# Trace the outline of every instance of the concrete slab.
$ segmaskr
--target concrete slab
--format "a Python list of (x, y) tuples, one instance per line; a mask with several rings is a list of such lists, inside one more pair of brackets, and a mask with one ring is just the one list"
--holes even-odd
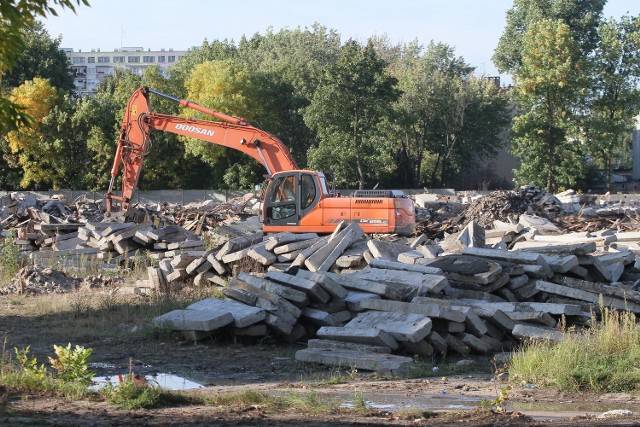
[(529, 325), (521, 324), (516, 324), (512, 332), (515, 337), (523, 339), (540, 339), (554, 341), (558, 341), (562, 340), (562, 336), (561, 332), (555, 329), (541, 327)]
[(378, 328), (391, 334), (396, 340), (401, 342), (405, 341), (415, 343), (424, 339), (431, 332), (432, 323), (429, 317), (422, 315), (410, 313), (397, 313), (374, 311), (367, 311), (359, 314), (345, 325), (346, 328)]
[(369, 261), (369, 266), (373, 268), (415, 272), (424, 274), (441, 275), (445, 275), (442, 269), (428, 265), (422, 265), (418, 264), (410, 265), (400, 262), (379, 258), (374, 258)]
[(229, 299), (222, 300), (211, 298), (207, 298), (187, 306), (187, 310), (201, 310), (215, 312), (229, 312), (233, 317), (233, 326), (237, 328), (244, 328), (264, 320), (266, 316), (266, 311), (261, 308), (255, 307)]
[(454, 321), (461, 322), (465, 320), (466, 316), (463, 312), (448, 308), (435, 305), (412, 303), (397, 301), (377, 299), (366, 299), (361, 302), (362, 307), (373, 310), (403, 313), (410, 313), (419, 314), (433, 318), (441, 318)]
[(301, 233), (283, 232), (268, 237), (266, 242), (265, 249), (269, 251), (273, 251), (276, 247), (290, 243), (302, 241), (306, 241), (314, 239), (319, 236), (315, 233)]
[(409, 369), (413, 364), (413, 358), (389, 354), (372, 353), (350, 350), (324, 349), (309, 348), (298, 351), (295, 357), (297, 361), (316, 363), (347, 368), (355, 368), (361, 370), (375, 371), (382, 375), (391, 375), (401, 377), (406, 376)]
[(301, 317), (308, 322), (318, 327), (327, 326), (341, 327), (345, 325), (345, 322), (339, 320), (338, 317), (331, 313), (316, 309), (308, 307), (303, 307)]
[(392, 335), (378, 328), (360, 328), (332, 327), (326, 326), (320, 328), (316, 334), (318, 338), (326, 339), (378, 346), (386, 346), (393, 350), (398, 350), (398, 343)]
[(214, 312), (198, 310), (174, 310), (170, 312), (157, 317), (152, 320), (152, 323), (157, 326), (167, 326), (174, 330), (187, 331), (203, 331), (207, 332), (214, 331), (230, 324), (235, 320), (230, 312)]
[(376, 346), (339, 341), (320, 339), (311, 339), (307, 341), (308, 348), (325, 349), (329, 349), (348, 350), (371, 353), (380, 353), (389, 354), (392, 350), (386, 346)]
[(300, 269), (296, 272), (296, 276), (304, 278), (311, 281), (319, 284), (323, 288), (332, 296), (336, 298), (345, 298), (348, 293), (347, 289), (332, 279), (327, 275), (320, 272), (312, 272), (302, 269)]
[(350, 246), (364, 236), (364, 232), (356, 222), (352, 222), (347, 227), (332, 238), (327, 241), (326, 245), (321, 248), (315, 253), (308, 258), (305, 262), (305, 266), (311, 271), (328, 271), (341, 254)]
[(466, 355), (471, 353), (471, 350), (468, 345), (463, 342), (462, 340), (451, 334), (443, 334), (443, 337), (446, 343), (448, 348), (454, 351), (460, 355)]
[(308, 295), (310, 299), (323, 303), (327, 302), (330, 298), (330, 294), (316, 282), (301, 277), (281, 272), (271, 271), (266, 274), (266, 278), (288, 286), (300, 291)]
[(220, 261), (225, 255), (242, 250), (262, 241), (264, 236), (261, 232), (248, 235), (241, 236), (230, 240), (225, 243), (218, 251), (215, 256), (216, 259)]
[(433, 346), (436, 351), (442, 355), (444, 355), (447, 353), (448, 347), (446, 342), (442, 335), (437, 332), (432, 330), (428, 337), (427, 336), (427, 341)]
[(375, 258), (380, 258), (391, 261), (395, 261), (397, 262), (399, 254), (407, 252), (412, 249), (409, 245), (387, 242), (375, 239), (372, 239), (367, 242), (368, 249)]
[(358, 312), (366, 310), (362, 305), (363, 302), (369, 299), (380, 299), (380, 296), (376, 294), (365, 292), (349, 291), (345, 299), (346, 304), (349, 311), (354, 312)]
[[(444, 276), (432, 274), (425, 274), (418, 272), (383, 269), (368, 267), (361, 271), (353, 274), (354, 277), (376, 282), (381, 282), (396, 285), (403, 285), (404, 291), (397, 286), (401, 292), (400, 299), (404, 300), (423, 295), (442, 292), (449, 283)], [(398, 293), (394, 291), (394, 295), (383, 295), (390, 298)]]
[(482, 340), (482, 339), (470, 334), (462, 334), (462, 342), (468, 346), (474, 353), (487, 354), (492, 350), (490, 346)]
[(239, 289), (247, 293), (255, 295), (257, 298), (255, 305), (263, 308), (272, 314), (276, 315), (292, 326), (295, 324), (301, 313), (300, 309), (284, 298), (242, 281), (237, 278), (232, 278), (229, 283), (229, 287), (232, 288)]
[(244, 272), (242, 272), (237, 275), (237, 279), (264, 290), (273, 293), (294, 303), (305, 305), (309, 302), (307, 295), (301, 291), (272, 281), (264, 278), (255, 276)]

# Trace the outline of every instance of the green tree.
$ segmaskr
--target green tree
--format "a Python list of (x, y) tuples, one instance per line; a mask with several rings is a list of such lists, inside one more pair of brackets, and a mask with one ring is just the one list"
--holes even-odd
[(277, 32), (270, 28), (264, 35), (256, 34), (249, 38), (242, 37), (238, 49), (238, 59), (254, 69), (263, 73), (269, 77), (272, 86), (290, 88), (287, 99), (281, 91), (272, 106), (279, 109), (279, 113), (283, 120), (277, 134), (286, 144), (289, 150), (301, 167), (307, 165), (307, 152), (309, 148), (318, 145), (315, 135), (304, 122), (303, 113), (320, 82), (326, 67), (336, 62), (340, 49), (340, 37), (338, 33), (316, 23), (309, 28), (282, 29)]
[(640, 90), (638, 86), (640, 79), (640, 17), (623, 16), (619, 22), (613, 19), (603, 22), (599, 29), (599, 44), (592, 58), (593, 82), (590, 93), (584, 127), (590, 155), (598, 166), (606, 172), (607, 183), (611, 184), (612, 164), (615, 159), (629, 158), (629, 144), (634, 126), (634, 118), (640, 110)]
[(233, 42), (226, 39), (222, 41), (216, 40), (209, 42), (206, 38), (200, 46), (194, 47), (188, 50), (184, 55), (179, 58), (178, 62), (169, 69), (169, 75), (171, 79), (175, 84), (174, 91), (172, 91), (173, 96), (180, 98), (186, 97), (186, 91), (184, 86), (194, 68), (199, 65), (205, 62), (219, 60), (235, 59), (237, 56), (237, 48)]
[(584, 165), (584, 148), (579, 138), (578, 131), (573, 115), (580, 104), (580, 94), (575, 88), (585, 87), (581, 80), (583, 76), (585, 63), (581, 59), (578, 46), (571, 34), (570, 26), (559, 20), (544, 19), (530, 24), (523, 40), (522, 51), (522, 64), (514, 77), (516, 94), (520, 109), (519, 115), (514, 119), (512, 147), (513, 154), (522, 161), (520, 169), (515, 172), (515, 181), (520, 184), (531, 183), (547, 187), (550, 191), (575, 186), (581, 176)]
[[(89, 5), (88, 0), (7, 0), (0, 3), (0, 43), (0, 84), (6, 72), (15, 67), (22, 56), (25, 49), (25, 41), (23, 35), (24, 29), (34, 26), (38, 17), (45, 17), (50, 14), (55, 16), (57, 13), (55, 8), (59, 7), (63, 9), (67, 8), (75, 11), (76, 5)], [(28, 117), (20, 107), (1, 94), (0, 99), (0, 136), (28, 123)], [(5, 86), (1, 83), (0, 87)]]
[(596, 47), (598, 40), (598, 33), (597, 29), (602, 17), (602, 11), (607, 0), (514, 0), (513, 7), (506, 12), (506, 24), (493, 56), (493, 60), (500, 72), (517, 72), (522, 65), (524, 52), (525, 36), (531, 25), (543, 19), (559, 20), (568, 26), (570, 36), (584, 56), (588, 55)]
[(304, 115), (305, 123), (318, 134), (320, 142), (319, 147), (310, 149), (309, 158), (312, 167), (331, 172), (338, 182), (346, 184), (357, 184), (359, 188), (364, 188), (367, 177), (376, 181), (384, 172), (394, 168), (390, 152), (389, 143), (382, 132), (383, 119), (392, 112), (391, 104), (399, 98), (401, 92), (396, 88), (397, 80), (387, 73), (385, 62), (377, 55), (372, 42), (363, 47), (353, 40), (349, 40), (342, 46), (338, 60), (333, 66), (328, 67), (322, 83), (313, 95), (311, 102)]
[(2, 82), (5, 87), (16, 87), (28, 80), (32, 80), (36, 77), (48, 79), (53, 86), (71, 92), (74, 88), (73, 79), (69, 72), (68, 58), (60, 48), (61, 37), (52, 39), (41, 22), (37, 22), (21, 31), (24, 43), (24, 52), (17, 61), (15, 66), (8, 71), (3, 77)]
[[(195, 67), (185, 84), (188, 99), (199, 104), (220, 112), (234, 116), (245, 118), (254, 124), (278, 136), (287, 125), (286, 113), (291, 110), (286, 107), (287, 101), (291, 99), (291, 87), (278, 81), (276, 77), (253, 69), (244, 63), (230, 60), (206, 62)], [(236, 150), (232, 150), (199, 140), (184, 138), (186, 146), (186, 152), (210, 165), (215, 185), (224, 184), (233, 188), (250, 188), (261, 181), (261, 177), (264, 172), (263, 167), (253, 159)], [(218, 120), (211, 117), (187, 109), (183, 113), (188, 116), (195, 116), (209, 120)]]
[(9, 100), (22, 108), (32, 117), (35, 124), (22, 126), (6, 135), (10, 152), (17, 156), (17, 161), (24, 172), (20, 185), (25, 188), (34, 185), (51, 186), (55, 188), (74, 185), (82, 174), (82, 165), (84, 165), (83, 146), (74, 144), (75, 140), (70, 139), (74, 133), (68, 124), (72, 113), (73, 103), (69, 97), (65, 98), (62, 91), (51, 86), (48, 80), (36, 78), (12, 90)]
[(397, 157), (400, 167), (398, 172), (403, 175), (404, 185), (409, 187), (454, 185), (460, 173), (471, 170), (480, 160), (496, 153), (501, 146), (499, 135), (508, 122), (507, 107), (507, 96), (492, 82), (472, 76), (473, 69), (460, 57), (456, 56), (453, 48), (443, 43), (431, 43), (425, 48), (416, 41), (404, 46), (391, 65), (391, 70), (398, 79), (402, 94), (397, 104), (397, 120), (389, 134), (389, 138), (398, 141), (399, 150)]

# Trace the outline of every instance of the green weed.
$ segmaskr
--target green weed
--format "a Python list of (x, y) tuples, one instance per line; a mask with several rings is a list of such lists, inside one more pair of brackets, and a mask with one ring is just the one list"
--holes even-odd
[[(43, 394), (77, 399), (84, 397), (88, 394), (88, 386), (91, 382), (91, 378), (84, 377), (83, 373), (89, 374), (88, 368), (88, 356), (91, 350), (80, 348), (76, 353), (68, 347), (61, 347), (61, 351), (57, 349), (58, 359), (49, 358), (52, 363), (52, 367), (57, 373), (50, 372), (43, 364), (39, 365), (37, 359), (30, 355), (30, 347), (22, 349), (14, 348), (15, 362), (6, 351), (6, 339), (0, 359), (0, 385), (10, 392), (20, 393)], [(67, 355), (66, 350), (71, 351)]]
[(14, 277), (22, 265), (22, 260), (19, 247), (15, 242), (15, 235), (13, 231), (11, 231), (2, 239), (0, 239), (0, 274), (3, 280), (8, 280)]
[(57, 377), (63, 381), (73, 382), (89, 385), (96, 374), (88, 368), (89, 358), (93, 350), (90, 348), (86, 348), (77, 345), (72, 349), (70, 342), (66, 347), (55, 345), (53, 347), (57, 358), (49, 357), (49, 361), (53, 369), (57, 371)]
[(591, 327), (583, 332), (563, 331), (563, 340), (557, 343), (538, 341), (529, 343), (514, 353), (509, 371), (512, 381), (519, 381), (557, 387), (566, 391), (622, 392), (636, 390), (640, 385), (640, 334), (635, 315), (630, 312), (620, 312), (604, 308), (602, 312), (601, 321), (597, 322), (594, 315), (591, 321)]

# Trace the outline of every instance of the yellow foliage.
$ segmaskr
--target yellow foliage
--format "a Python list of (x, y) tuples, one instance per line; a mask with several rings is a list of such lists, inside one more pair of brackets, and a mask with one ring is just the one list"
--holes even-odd
[(15, 131), (9, 132), (7, 136), (9, 147), (12, 153), (16, 153), (22, 150), (28, 150), (38, 143), (39, 129), (42, 122), (49, 114), (52, 108), (59, 100), (59, 96), (57, 90), (50, 84), (48, 79), (35, 78), (31, 81), (27, 81), (17, 88), (13, 89), (9, 98), (11, 102), (15, 103), (25, 108), (25, 112), (30, 116), (32, 120), (30, 126), (24, 126)]

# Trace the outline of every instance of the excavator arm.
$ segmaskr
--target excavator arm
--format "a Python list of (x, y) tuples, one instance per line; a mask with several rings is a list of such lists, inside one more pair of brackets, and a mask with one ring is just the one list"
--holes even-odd
[[(285, 145), (275, 136), (250, 124), (244, 119), (228, 115), (208, 109), (190, 101), (178, 99), (146, 87), (142, 87), (134, 92), (128, 102), (123, 120), (111, 173), (110, 185), (106, 197), (108, 214), (112, 213), (114, 201), (119, 201), (124, 214), (128, 213), (133, 195), (138, 183), (144, 159), (150, 149), (150, 136), (152, 130), (160, 130), (198, 139), (238, 150), (252, 157), (264, 166), (268, 174), (299, 169)], [(148, 98), (151, 93), (170, 99), (184, 107), (196, 110), (220, 120), (216, 121), (186, 118), (155, 113), (151, 111)], [(122, 169), (122, 180), (121, 195), (113, 194), (114, 186), (121, 167)]]

